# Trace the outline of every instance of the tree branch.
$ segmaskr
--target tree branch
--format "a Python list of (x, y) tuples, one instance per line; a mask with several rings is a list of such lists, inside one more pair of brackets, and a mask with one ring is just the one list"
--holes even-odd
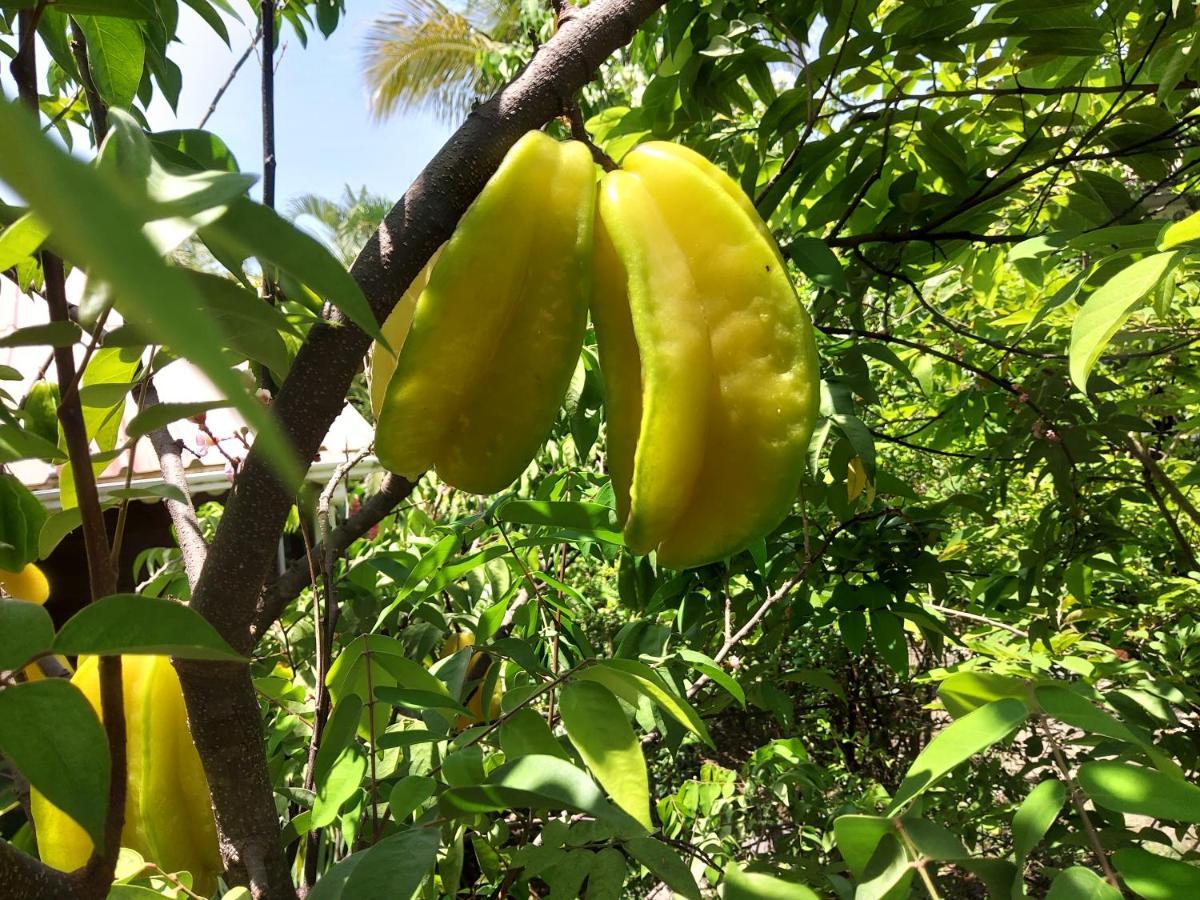
[[(181, 443), (172, 437), (164, 425), (149, 434), (151, 443), (158, 457), (162, 474), (165, 482), (179, 489), (185, 499), (183, 503), (169, 498), (164, 501), (176, 533), (176, 539), (179, 545), (189, 586), (194, 589), (208, 552), (191, 497), (181, 456)], [(156, 389), (151, 384), (146, 393), (146, 409), (160, 402)]]
[[(605, 58), (629, 40), (643, 21), (662, 5), (663, 0), (597, 0), (569, 19), (514, 81), (473, 112), (398, 202), (350, 270), (381, 322), (437, 247), (450, 237), (458, 221), (517, 138), (560, 115), (566, 102), (591, 78)], [(232, 876), (248, 883), (255, 899), (295, 896), (279, 837), (278, 821), (266, 760), (257, 699), (246, 666), (178, 664), (189, 716), (214, 800), (223, 854)], [(249, 653), (262, 632), (254, 627), (260, 618), (259, 594), (274, 560), (275, 546), (293, 498), (256, 447), (248, 454), (193, 594), (192, 605), (240, 652)], [(314, 327), (271, 407), (300, 458), (313, 459), (325, 432), (341, 409), (352, 378), (370, 342), (368, 337), (337, 313), (331, 322)]]
[[(312, 549), (317, 558), (324, 558), (329, 551), (339, 554), (386, 517), (394, 508), (409, 496), (415, 487), (415, 483), (395, 474), (387, 474), (379, 491), (366, 500), (360, 508), (330, 533), (328, 548), (324, 541)], [(311, 580), (307, 559), (300, 559), (293, 562), (277, 580), (263, 592), (258, 602), (253, 629), (254, 641), (259, 640), (279, 617), (288, 604), (299, 595)]]

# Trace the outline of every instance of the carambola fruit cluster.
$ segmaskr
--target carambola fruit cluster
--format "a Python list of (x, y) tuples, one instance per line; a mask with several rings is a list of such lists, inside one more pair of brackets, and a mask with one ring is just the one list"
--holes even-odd
[(606, 389), (607, 461), (626, 545), (636, 553), (654, 552), (665, 567), (686, 568), (726, 558), (778, 526), (796, 498), (818, 404), (819, 373), (812, 328), (772, 236), (741, 189), (726, 173), (692, 150), (662, 141), (642, 144), (596, 183), (596, 167), (585, 145), (532, 132), (519, 139), (444, 246), (409, 288), (382, 329), (390, 347), (374, 346), (369, 370), (371, 399), (377, 415), (376, 452), (384, 467), (413, 480), (432, 467), (445, 483), (473, 493), (495, 493), (518, 479), (549, 435), (581, 351), (589, 305)]

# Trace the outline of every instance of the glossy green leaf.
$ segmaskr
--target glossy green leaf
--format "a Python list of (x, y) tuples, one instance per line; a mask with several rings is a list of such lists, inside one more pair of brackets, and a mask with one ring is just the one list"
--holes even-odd
[(608, 688), (611, 692), (632, 706), (637, 706), (640, 698), (644, 696), (707, 744), (713, 746), (707, 730), (699, 716), (691, 705), (671, 691), (657, 674), (645, 664), (629, 659), (615, 658), (598, 662), (580, 671), (574, 678), (596, 681)]
[(1117, 812), (1181, 822), (1200, 823), (1200, 788), (1183, 780), (1156, 770), (1118, 761), (1096, 761), (1084, 763), (1078, 770), (1077, 780), (1084, 791), (1097, 805)]
[(64, 654), (119, 655), (167, 655), (188, 659), (241, 661), (242, 657), (231, 648), (208, 621), (190, 607), (174, 601), (131, 594), (118, 594), (105, 597), (83, 608), (63, 625), (54, 642), (54, 649)]
[(97, 90), (108, 106), (122, 108), (130, 106), (136, 95), (141, 80), (146, 50), (139, 27), (127, 19), (108, 16), (80, 16), (77, 20), (86, 40), (90, 71)]
[(1014, 814), (1012, 826), (1014, 852), (1019, 860), (1023, 860), (1042, 839), (1057, 817), (1066, 799), (1067, 794), (1065, 785), (1056, 779), (1051, 778), (1041, 782), (1031, 790)]
[(1134, 894), (1146, 900), (1175, 900), (1188, 897), (1200, 897), (1200, 867), (1194, 862), (1189, 863), (1155, 854), (1139, 847), (1130, 847), (1116, 851), (1112, 856), (1112, 862), (1127, 886)]
[(1076, 315), (1071, 334), (1069, 354), (1070, 378), (1081, 391), (1086, 391), (1088, 377), (1107, 345), (1135, 309), (1176, 265), (1180, 256), (1176, 253), (1157, 253), (1133, 263), (1120, 271), (1093, 293)]
[(324, 727), (314, 764), (314, 781), (319, 784), (324, 780), (334, 763), (353, 741), (361, 715), (363, 703), (362, 698), (352, 694), (345, 697), (335, 705)]
[(71, 322), (49, 322), (43, 324), (27, 326), (11, 332), (0, 338), (0, 348), (35, 346), (70, 347), (79, 341), (82, 333), (78, 325)]
[(616, 697), (600, 683), (584, 680), (568, 682), (560, 692), (560, 714), (569, 738), (592, 773), (609, 794), (613, 801), (640, 822), (647, 830), (651, 830), (649, 787), (645, 760), (640, 743)]
[(499, 729), (499, 742), (507, 760), (514, 760), (526, 755), (539, 754), (568, 758), (566, 752), (552, 733), (543, 716), (533, 709), (526, 707), (516, 710), (508, 716)]
[(410, 898), (434, 867), (439, 843), (439, 831), (435, 828), (409, 828), (385, 838), (369, 848), (355, 853), (343, 860), (327, 872), (308, 895), (308, 900), (394, 900)]
[(1046, 896), (1046, 900), (1121, 900), (1121, 892), (1111, 886), (1098, 875), (1089, 869), (1079, 866), (1073, 866), (1059, 873), (1055, 878)]
[[(1181, 220), (1173, 223), (1165, 228), (1158, 242), (1158, 249), (1163, 251), (1172, 249), (1182, 244), (1200, 240), (1200, 212), (1196, 212)], [(1195, 45), (1200, 48), (1200, 41)]]
[(987, 703), (1003, 698), (1024, 699), (1029, 692), (1023, 679), (986, 672), (958, 672), (949, 676), (939, 684), (937, 693), (947, 711), (955, 718), (959, 718)]
[(695, 879), (688, 867), (680, 857), (677, 851), (655, 838), (645, 836), (626, 839), (623, 845), (627, 852), (678, 895), (691, 900), (700, 900), (701, 894)]
[(310, 828), (317, 829), (327, 827), (335, 821), (342, 806), (360, 790), (367, 770), (367, 757), (363, 749), (355, 743), (350, 743), (336, 758), (323, 779), (317, 783), (310, 824)]
[(498, 514), (500, 520), (515, 524), (541, 526), (561, 530), (583, 539), (591, 539), (613, 544), (624, 544), (614, 509), (593, 503), (558, 501), (512, 500), (500, 507)]
[(102, 843), (110, 777), (110, 762), (106, 735), (95, 711), (79, 689), (65, 680), (47, 679), (0, 689), (0, 749), (27, 781), (52, 803), (80, 824), (98, 845)]
[(376, 340), (383, 340), (377, 320), (359, 286), (324, 245), (269, 208), (243, 198), (230, 204), (227, 211), (213, 224), (202, 230), (205, 240), (217, 240), (242, 259), (253, 256), (286, 272), (335, 306), (363, 331)]
[(745, 871), (735, 863), (731, 863), (724, 871), (720, 893), (721, 900), (818, 900), (817, 894), (798, 882), (759, 872)]
[(987, 704), (955, 721), (934, 737), (913, 763), (896, 793), (890, 809), (893, 814), (970, 757), (1006, 737), (1025, 721), (1029, 713), (1024, 703), (1013, 699), (1001, 699)]
[(393, 819), (398, 823), (404, 824), (415, 811), (427, 800), (434, 795), (437, 785), (436, 780), (425, 776), (407, 775), (397, 782), (390, 793), (388, 801)]
[(13, 670), (26, 662), (34, 655), (49, 649), (54, 639), (54, 627), (49, 615), (41, 605), (19, 599), (0, 598), (0, 670)]
[(204, 312), (204, 303), (182, 275), (160, 259), (141, 232), (142, 217), (134, 211), (104, 173), (98, 173), (64, 153), (39, 131), (26, 112), (7, 102), (0, 102), (0, 131), (4, 132), (11, 152), (0, 154), (0, 177), (24, 197), (53, 230), (56, 246), (113, 288), (122, 315), (144, 327), (155, 338), (196, 364), (234, 405), (256, 432), (256, 440), (288, 482), (298, 480), (299, 473), (293, 454), (280, 429), (261, 404), (247, 393), (238, 374), (230, 370), (223, 355), (221, 333)]

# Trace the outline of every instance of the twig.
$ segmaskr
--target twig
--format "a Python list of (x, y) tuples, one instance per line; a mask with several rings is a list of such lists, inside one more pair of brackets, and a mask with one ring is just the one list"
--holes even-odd
[(89, 65), (86, 40), (82, 30), (75, 20), (71, 17), (70, 22), (71, 36), (70, 46), (78, 68), (91, 119), (93, 142), (98, 147), (108, 131), (107, 108), (97, 89), (92, 77)]
[(945, 615), (985, 624), (998, 629), (1004, 630), (1028, 640), (1030, 636), (1027, 632), (1000, 621), (977, 614), (933, 603), (926, 603), (925, 606)]
[(203, 129), (208, 120), (215, 112), (220, 101), (235, 79), (239, 71), (254, 51), (262, 37), (262, 28), (260, 22), (249, 45), (232, 67), (226, 79), (216, 92), (208, 109), (197, 127)]
[(1133, 432), (1128, 433), (1129, 445), (1134, 455), (1141, 463), (1162, 485), (1164, 489), (1180, 508), (1195, 524), (1200, 525), (1200, 511), (1168, 475), (1162, 469), (1149, 451), (1140, 442)]
[(907, 832), (900, 817), (895, 817), (891, 821), (896, 832), (912, 859), (911, 865), (917, 872), (929, 896), (934, 900), (940, 900), (940, 896), (931, 875), (927, 870), (928, 859), (920, 851)]
[[(366, 500), (357, 512), (332, 531), (330, 541), (339, 553), (381, 521), (412, 493), (416, 485), (400, 476), (388, 473), (379, 491)], [(258, 602), (252, 632), (255, 642), (268, 630), (284, 609), (310, 582), (306, 563), (303, 559), (292, 563), (276, 581), (262, 592)], [(318, 556), (327, 553), (323, 543), (313, 549)]]
[(1067, 786), (1069, 794), (1078, 813), (1087, 839), (1108, 883), (1119, 892), (1120, 884), (1116, 874), (1110, 864), (1107, 853), (1085, 807), (1082, 792), (1074, 778), (1058, 740), (1049, 726), (1045, 716), (1033, 698), (1033, 703), (1038, 723), (1050, 747), (1057, 766)]

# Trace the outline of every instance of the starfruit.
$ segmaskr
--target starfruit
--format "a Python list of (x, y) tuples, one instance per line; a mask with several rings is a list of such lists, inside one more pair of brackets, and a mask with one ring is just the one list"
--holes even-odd
[(579, 142), (559, 142), (539, 132), (529, 132), (514, 145), (448, 240), (415, 304), (411, 324), (401, 346), (379, 410), (375, 447), (383, 466), (413, 480), (432, 466), (444, 482), (466, 491), (485, 494), (500, 491), (521, 475), (549, 433), (579, 357), (586, 323), (591, 264), (595, 169), (589, 150)]
[(50, 593), (49, 584), (43, 572), (34, 563), (27, 563), (18, 571), (11, 571), (0, 569), (0, 589), (11, 597), (41, 605), (48, 600)]
[(627, 545), (637, 554), (655, 550), (662, 565), (683, 569), (717, 560), (740, 550), (781, 524), (797, 495), (819, 400), (819, 373), (811, 322), (796, 294), (776, 244), (748, 198), (724, 172), (691, 150), (665, 142), (641, 144), (600, 181), (595, 257), (596, 281), (592, 310), (606, 390), (609, 467)]
[[(206, 895), (213, 891), (222, 868), (207, 784), (198, 753), (190, 736), (180, 683), (168, 658), (161, 656), (122, 656), (124, 708), (127, 737), (127, 795), (121, 845), (134, 850), (166, 872), (188, 871), (192, 876), (195, 893)], [(70, 872), (86, 864), (94, 845), (84, 829), (35, 790), (31, 792), (31, 805), (40, 856), (47, 865)], [(82, 657), (72, 680), (100, 715), (99, 657)]]

